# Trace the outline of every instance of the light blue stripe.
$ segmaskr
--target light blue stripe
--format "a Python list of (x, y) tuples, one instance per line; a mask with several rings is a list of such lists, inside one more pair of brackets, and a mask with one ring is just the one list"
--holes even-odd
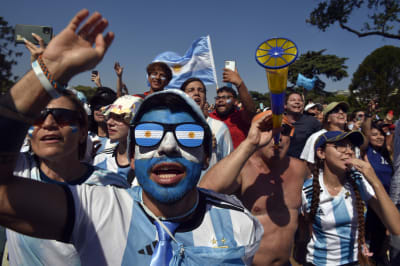
[(349, 245), (351, 244), (349, 240), (351, 237), (352, 230), (351, 229), (351, 223), (348, 222), (352, 220), (351, 219), (347, 211), (345, 203), (345, 198), (339, 197), (334, 199), (332, 203), (333, 207), (333, 212), (335, 220), (336, 226), (336, 230), (340, 240), (341, 264), (345, 264), (352, 261), (353, 251), (353, 245)]
[[(314, 245), (313, 264), (318, 265), (326, 265), (327, 261), (327, 243), (325, 235), (322, 228), (321, 220), (318, 213), (316, 214), (315, 221), (313, 227), (314, 233), (316, 240)], [(318, 207), (317, 213), (320, 210)]]
[[(151, 244), (156, 238), (156, 230), (154, 224), (152, 224), (143, 211), (139, 205), (138, 201), (134, 201), (132, 209), (132, 216), (130, 222), (130, 226), (127, 238), (126, 248), (125, 249), (121, 265), (150, 265), (151, 257), (145, 250), (145, 254), (140, 254), (138, 250), (145, 249), (146, 251), (146, 246)], [(134, 199), (138, 199), (141, 190), (140, 186), (135, 188), (127, 190)]]
[(187, 147), (196, 147), (201, 145), (203, 140), (201, 139), (179, 139), (179, 142), (183, 145)]
[[(167, 88), (179, 88), (185, 80), (191, 77), (196, 77), (202, 80), (206, 84), (216, 84), (212, 60), (211, 49), (209, 46), (208, 39), (207, 37), (200, 37), (192, 43), (192, 45), (186, 52), (184, 56), (180, 56), (178, 53), (168, 51), (160, 54), (154, 58), (153, 62), (158, 61), (164, 62), (170, 66), (178, 65), (183, 66), (189, 62), (193, 57), (196, 57), (195, 63), (191, 67), (188, 71), (177, 74), (174, 73), (172, 80), (170, 81)], [(206, 67), (198, 70), (199, 66), (203, 66)]]
[(138, 144), (140, 146), (153, 146), (157, 144), (160, 140), (159, 138), (136, 138), (135, 141), (136, 139), (136, 144)]
[[(234, 247), (238, 246), (234, 238), (234, 234), (233, 229), (230, 212), (229, 209), (217, 209), (215, 207), (211, 209), (209, 213), (210, 213), (211, 220), (214, 228), (214, 231), (216, 235), (218, 246), (224, 246)], [(225, 242), (222, 241), (224, 238)]]

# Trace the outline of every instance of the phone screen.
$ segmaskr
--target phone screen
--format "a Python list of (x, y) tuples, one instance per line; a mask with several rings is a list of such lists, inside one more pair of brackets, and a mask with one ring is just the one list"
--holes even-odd
[(236, 67), (236, 62), (232, 60), (226, 60), (225, 63), (225, 68), (229, 69), (233, 71), (235, 71)]

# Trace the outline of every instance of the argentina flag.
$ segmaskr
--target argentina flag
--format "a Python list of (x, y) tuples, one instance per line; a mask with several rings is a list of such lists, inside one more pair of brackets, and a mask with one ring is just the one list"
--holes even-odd
[(185, 80), (191, 77), (196, 77), (202, 80), (206, 84), (216, 84), (217, 79), (214, 61), (211, 46), (210, 36), (204, 36), (206, 37), (201, 37), (193, 42), (191, 47), (190, 47), (183, 57), (176, 53), (168, 51), (160, 54), (154, 58), (153, 62), (163, 62), (169, 65), (173, 73), (173, 77), (167, 86), (167, 88), (179, 88)]

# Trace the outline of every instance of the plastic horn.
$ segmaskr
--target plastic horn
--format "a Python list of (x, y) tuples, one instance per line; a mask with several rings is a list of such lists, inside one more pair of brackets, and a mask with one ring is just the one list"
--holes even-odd
[[(298, 50), (296, 44), (290, 40), (285, 38), (273, 38), (265, 41), (258, 46), (256, 52), (256, 62), (266, 69), (268, 85), (270, 92), (273, 126), (273, 128), (281, 128), (282, 116), (284, 112), (285, 90), (287, 86), (288, 66), (296, 60), (298, 54)], [(275, 148), (278, 148), (280, 138), (280, 134), (278, 133), (274, 135), (274, 140)]]

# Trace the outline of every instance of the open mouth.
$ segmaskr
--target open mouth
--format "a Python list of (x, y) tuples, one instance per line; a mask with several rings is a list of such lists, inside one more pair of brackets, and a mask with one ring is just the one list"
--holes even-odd
[(186, 169), (181, 164), (175, 163), (162, 163), (155, 165), (151, 170), (151, 174), (150, 178), (158, 184), (164, 186), (173, 186), (178, 183), (183, 179), (186, 174)]
[(61, 136), (52, 134), (48, 135), (46, 135), (41, 138), (40, 137), (40, 141), (46, 142), (47, 143), (51, 143), (58, 142), (62, 140)]

